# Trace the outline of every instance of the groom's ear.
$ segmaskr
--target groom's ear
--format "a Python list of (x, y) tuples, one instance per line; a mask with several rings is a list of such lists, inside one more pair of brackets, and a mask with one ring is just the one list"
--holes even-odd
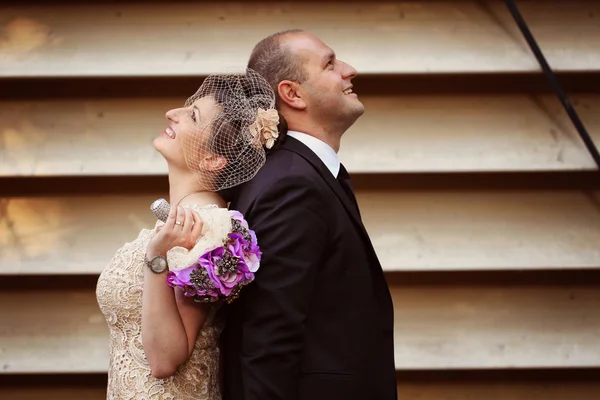
[(302, 96), (302, 93), (300, 85), (298, 82), (287, 80), (282, 80), (278, 85), (278, 94), (281, 102), (287, 105), (292, 108), (299, 110), (304, 110), (307, 106), (307, 105)]

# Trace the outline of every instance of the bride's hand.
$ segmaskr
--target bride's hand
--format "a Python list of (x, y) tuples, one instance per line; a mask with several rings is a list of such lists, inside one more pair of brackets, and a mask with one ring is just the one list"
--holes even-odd
[(179, 206), (171, 208), (167, 219), (162, 227), (153, 238), (150, 242), (147, 248), (147, 256), (161, 255), (165, 256), (167, 251), (177, 246), (185, 248), (189, 250), (193, 248), (201, 234), (203, 225), (200, 215), (195, 211), (188, 208)]

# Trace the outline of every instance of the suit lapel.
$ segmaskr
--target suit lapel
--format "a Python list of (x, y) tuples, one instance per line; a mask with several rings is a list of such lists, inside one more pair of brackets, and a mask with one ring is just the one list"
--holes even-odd
[(287, 137), (282, 147), (295, 153), (301, 156), (309, 162), (318, 172), (342, 203), (347, 212), (348, 212), (360, 230), (366, 237), (368, 240), (368, 234), (365, 229), (358, 211), (345, 192), (336, 178), (334, 178), (331, 172), (316, 154), (305, 145), (293, 137)]
[(318, 172), (339, 199), (355, 224), (372, 256), (374, 263), (369, 263), (371, 271), (379, 277), (379, 279), (374, 279), (373, 283), (375, 290), (379, 297), (383, 296), (386, 298), (380, 298), (379, 300), (383, 307), (388, 307), (391, 303), (391, 297), (382, 268), (375, 250), (368, 234), (363, 224), (357, 208), (350, 200), (338, 181), (333, 176), (330, 171), (315, 153), (302, 143), (296, 139), (288, 136), (282, 145), (282, 149), (286, 149), (299, 155), (308, 161)]

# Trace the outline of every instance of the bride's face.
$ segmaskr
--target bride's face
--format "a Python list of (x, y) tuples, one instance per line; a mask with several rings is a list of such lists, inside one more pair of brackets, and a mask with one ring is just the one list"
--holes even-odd
[(206, 144), (209, 140), (211, 123), (218, 112), (218, 107), (213, 97), (202, 97), (197, 99), (185, 107), (169, 110), (166, 114), (168, 125), (161, 135), (155, 139), (153, 143), (155, 148), (166, 160), (169, 165), (177, 167), (183, 170), (188, 169), (184, 155), (184, 149), (186, 154), (196, 162), (201, 162), (208, 151)]

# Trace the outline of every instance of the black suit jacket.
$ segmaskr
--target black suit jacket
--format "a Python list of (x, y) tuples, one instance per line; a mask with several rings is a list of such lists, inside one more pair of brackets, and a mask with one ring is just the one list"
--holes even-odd
[(289, 136), (279, 149), (270, 154), (265, 165), (254, 179), (240, 187), (229, 207), (243, 213), (256, 234), (263, 254), (260, 268), (253, 283), (243, 289), (240, 297), (225, 308), (227, 318), (222, 337), (224, 373), (224, 400), (339, 400), (367, 399), (397, 400), (396, 389), (393, 338), (393, 305), (382, 269), (355, 205), (319, 158), (307, 146)]

